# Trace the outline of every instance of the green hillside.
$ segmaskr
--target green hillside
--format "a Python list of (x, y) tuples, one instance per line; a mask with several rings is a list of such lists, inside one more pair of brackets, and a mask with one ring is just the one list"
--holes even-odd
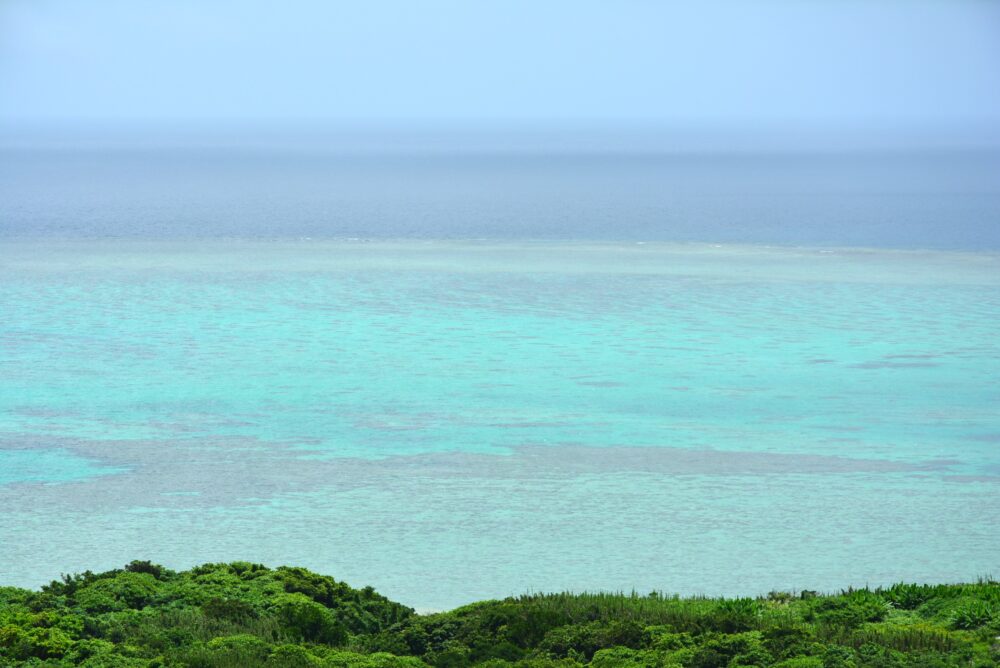
[(1000, 582), (944, 585), (899, 584), (885, 589), (846, 591), (835, 595), (774, 593), (758, 599), (677, 598), (660, 594), (550, 594), (481, 602), (443, 613), (421, 615), (368, 589), (355, 589), (332, 578), (294, 567), (269, 568), (251, 563), (208, 564), (178, 573), (148, 562), (134, 562), (120, 570), (66, 576), (37, 592), (0, 586), (0, 666), (174, 667), (359, 668), (505, 666), (569, 668), (588, 664), (594, 668), (674, 666), (692, 668), (767, 666), (798, 668), (1000, 666)]

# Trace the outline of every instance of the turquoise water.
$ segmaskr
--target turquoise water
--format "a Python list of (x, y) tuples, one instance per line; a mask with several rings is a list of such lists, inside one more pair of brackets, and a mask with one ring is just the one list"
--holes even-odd
[(63, 572), (151, 558), (179, 567), (213, 559), (305, 564), (420, 607), (437, 608), (534, 589), (661, 589), (686, 593), (761, 593), (773, 588), (829, 588), (900, 580), (953, 580), (1000, 573), (1000, 452), (1000, 255), (985, 253), (650, 243), (240, 240), (66, 241), (21, 239), (0, 246), (0, 505), (0, 580), (34, 586)]
[(98, 466), (92, 461), (61, 448), (51, 448), (45, 449), (34, 448), (25, 450), (7, 449), (0, 449), (0, 485), (24, 482), (32, 482), (57, 483), (88, 478), (94, 476), (122, 473), (124, 469)]

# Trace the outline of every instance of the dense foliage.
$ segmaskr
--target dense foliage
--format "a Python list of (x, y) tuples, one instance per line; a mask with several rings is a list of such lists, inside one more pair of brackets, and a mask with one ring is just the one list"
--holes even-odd
[(877, 590), (849, 590), (836, 595), (774, 593), (758, 599), (683, 599), (661, 595), (565, 594), (529, 596), (477, 603), (444, 613), (421, 615), (366, 588), (360, 590), (301, 568), (269, 568), (251, 563), (208, 564), (178, 573), (148, 562), (133, 562), (121, 570), (66, 576), (37, 592), (0, 586), (0, 666), (85, 666), (93, 668), (167, 667), (372, 668), (465, 667), (574, 668), (588, 663), (592, 668), (677, 666), (686, 668), (761, 667), (802, 668), (1000, 666), (1000, 582), (927, 586), (904, 584)]

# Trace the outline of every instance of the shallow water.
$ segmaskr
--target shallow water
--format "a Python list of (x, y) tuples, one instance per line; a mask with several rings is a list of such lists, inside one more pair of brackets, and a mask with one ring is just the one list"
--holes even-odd
[(828, 588), (900, 580), (957, 580), (1000, 571), (1000, 453), (1000, 255), (988, 253), (652, 243), (220, 240), (11, 240), (0, 246), (0, 411), (0, 581), (34, 586), (62, 572), (118, 566), (133, 558), (151, 558), (179, 567), (213, 559), (302, 564), (423, 608), (441, 608), (532, 589), (660, 589), (685, 593), (762, 593), (774, 588)]

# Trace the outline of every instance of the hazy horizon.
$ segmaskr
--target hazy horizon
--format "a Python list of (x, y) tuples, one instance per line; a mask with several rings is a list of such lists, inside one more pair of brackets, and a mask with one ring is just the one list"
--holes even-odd
[(283, 151), (408, 153), (419, 152), (631, 153), (650, 154), (695, 153), (987, 151), (1000, 151), (1000, 124), (959, 127), (921, 124), (886, 126), (757, 123), (753, 124), (715, 123), (661, 123), (520, 121), (458, 122), (444, 120), (411, 122), (366, 121), (296, 121), (286, 120), (232, 122), (183, 120), (105, 121), (13, 121), (0, 126), (0, 149), (91, 149), (96, 150), (198, 148)]

